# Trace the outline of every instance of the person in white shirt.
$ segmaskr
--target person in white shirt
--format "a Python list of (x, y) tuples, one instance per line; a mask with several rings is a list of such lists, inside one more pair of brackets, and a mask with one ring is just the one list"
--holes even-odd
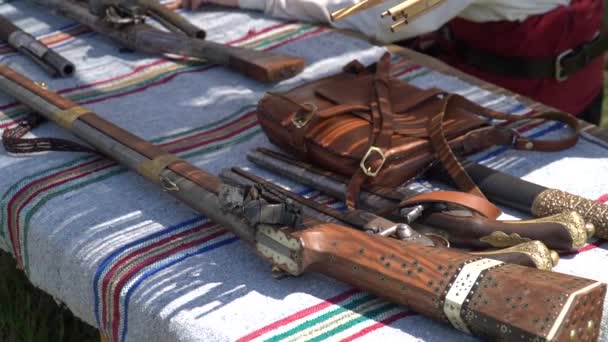
[(330, 13), (360, 2), (359, 0), (182, 0), (182, 6), (193, 10), (205, 4), (214, 4), (262, 11), (271, 17), (327, 24), (339, 28), (357, 31), (379, 43), (395, 43), (447, 27), (452, 37), (440, 58), (459, 69), (506, 88), (580, 117), (590, 122), (599, 123), (603, 93), (603, 63), (596, 52), (592, 59), (570, 51), (587, 50), (601, 28), (604, 10), (604, 0), (448, 0), (394, 32), (389, 29), (394, 22), (389, 18), (382, 18), (379, 14), (405, 0), (390, 0), (337, 22), (331, 22)]
[(516, 21), (525, 19), (529, 15), (545, 13), (560, 5), (567, 5), (570, 0), (449, 0), (441, 4), (436, 8), (407, 25), (403, 26), (396, 32), (391, 32), (390, 26), (393, 22), (388, 18), (381, 19), (380, 14), (389, 8), (404, 1), (402, 0), (390, 0), (372, 8), (336, 22), (331, 21), (329, 14), (337, 10), (361, 2), (356, 0), (183, 0), (183, 6), (194, 10), (205, 4), (214, 4), (262, 11), (271, 17), (329, 24), (339, 28), (355, 30), (382, 43), (392, 43), (437, 30), (451, 19), (457, 16), (476, 22), (495, 21), (501, 20)]

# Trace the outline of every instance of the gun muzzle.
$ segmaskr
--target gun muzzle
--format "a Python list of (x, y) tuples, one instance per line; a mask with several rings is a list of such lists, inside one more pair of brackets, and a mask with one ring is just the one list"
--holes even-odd
[(43, 69), (53, 77), (58, 76), (65, 77), (74, 74), (75, 68), (73, 64), (52, 50), (29, 34), (25, 32), (15, 25), (8, 19), (4, 16), (0, 16), (0, 39), (6, 41), (10, 46), (31, 58), (35, 62), (40, 65)]
[(28, 56), (35, 62), (41, 66), (47, 73), (54, 77), (67, 77), (72, 75), (75, 70), (75, 65), (37, 40), (32, 36), (22, 31), (18, 30), (15, 31), (9, 36), (8, 41), (9, 45)]

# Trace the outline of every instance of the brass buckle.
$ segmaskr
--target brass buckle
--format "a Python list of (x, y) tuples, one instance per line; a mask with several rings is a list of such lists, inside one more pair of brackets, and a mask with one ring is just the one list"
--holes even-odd
[(301, 105), (304, 106), (310, 106), (311, 108), (307, 113), (306, 115), (300, 115), (301, 111), (296, 112), (291, 119), (291, 120), (295, 127), (299, 129), (307, 125), (317, 112), (318, 108), (314, 103), (305, 103)]
[[(386, 157), (384, 153), (380, 148), (375, 146), (371, 146), (367, 151), (360, 163), (360, 166), (364, 173), (366, 175), (370, 177), (376, 177), (379, 172), (384, 164), (386, 160)], [(372, 171), (371, 167), (368, 167), (365, 165), (367, 160), (371, 155), (373, 152), (377, 153), (381, 158), (381, 162), (379, 166), (374, 170)]]

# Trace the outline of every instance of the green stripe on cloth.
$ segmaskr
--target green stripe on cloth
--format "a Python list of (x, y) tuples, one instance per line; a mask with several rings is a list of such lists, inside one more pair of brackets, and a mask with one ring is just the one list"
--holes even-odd
[(330, 311), (319, 316), (314, 319), (306, 321), (280, 334), (274, 336), (264, 340), (267, 342), (278, 342), (289, 337), (290, 336), (307, 329), (310, 328), (339, 314), (348, 311), (350, 311), (358, 306), (375, 299), (377, 298), (371, 295), (366, 295), (358, 299), (356, 299), (351, 302), (347, 304)]
[(332, 330), (322, 334), (312, 339), (308, 340), (310, 342), (322, 341), (338, 333), (346, 330), (354, 326), (367, 320), (374, 320), (374, 318), (383, 314), (398, 307), (397, 305), (391, 303), (387, 303), (379, 308), (366, 312), (362, 315), (348, 322), (337, 327)]

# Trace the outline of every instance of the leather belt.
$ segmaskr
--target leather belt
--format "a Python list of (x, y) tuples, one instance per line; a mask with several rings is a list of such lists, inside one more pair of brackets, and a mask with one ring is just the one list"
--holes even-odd
[(499, 55), (489, 51), (472, 47), (466, 43), (455, 38), (453, 40), (456, 50), (466, 63), (479, 69), (497, 74), (521, 78), (550, 79), (554, 79), (559, 82), (564, 81), (584, 68), (597, 58), (601, 56), (608, 48), (608, 38), (605, 33), (600, 35), (599, 32), (592, 40), (573, 49), (568, 49), (553, 57), (537, 57), (507, 56)]

